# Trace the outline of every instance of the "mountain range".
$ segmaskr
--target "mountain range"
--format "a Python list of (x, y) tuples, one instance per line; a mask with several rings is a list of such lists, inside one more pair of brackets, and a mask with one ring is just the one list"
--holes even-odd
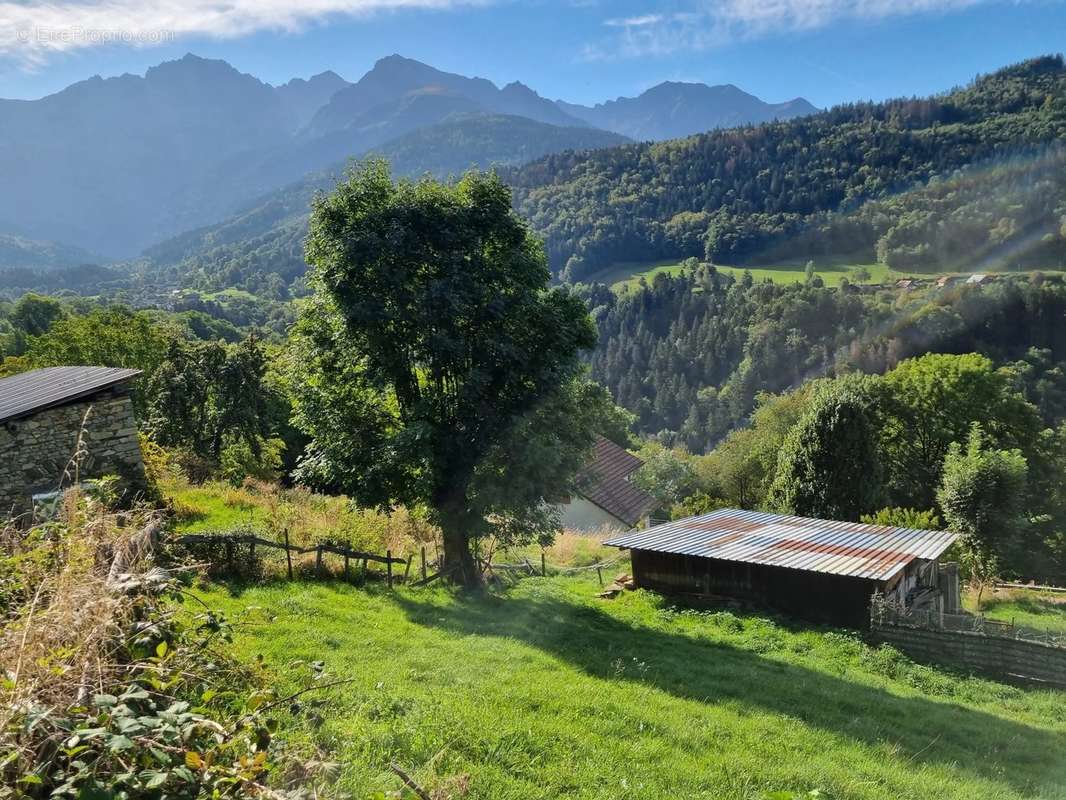
[[(733, 87), (709, 87), (696, 84), (664, 84), (640, 95), (589, 107), (548, 100), (517, 81), (500, 88), (488, 80), (451, 74), (396, 54), (382, 59), (354, 84), (331, 71), (274, 87), (223, 62), (190, 55), (150, 68), (144, 76), (93, 77), (38, 100), (0, 100), (0, 167), (8, 188), (0, 197), (0, 233), (35, 245), (41, 259), (50, 252), (89, 251), (108, 259), (133, 258), (149, 245), (258, 208), (269, 193), (322, 170), (333, 171), (351, 157), (376, 152), (398, 159), (397, 174), (450, 174), (472, 166), (519, 164), (550, 152), (608, 147), (633, 139), (655, 139), (691, 134), (710, 127), (761, 122), (815, 111), (805, 100), (769, 105)], [(0, 249), (0, 266), (24, 267), (24, 247)]]
[[(573, 136), (607, 135), (595, 128), (565, 128), (518, 117), (459, 117), (411, 132), (376, 149), (401, 172), (427, 171), (430, 164), (512, 154), (523, 142), (536, 141), (500, 173), (513, 190), (515, 207), (544, 242), (553, 273), (570, 282), (594, 282), (618, 263), (698, 257), (727, 265), (786, 259), (848, 258), (859, 264), (877, 260), (899, 269), (946, 269), (950, 271), (1060, 263), (1066, 255), (1066, 209), (1061, 180), (1066, 156), (1066, 70), (1060, 57), (1044, 57), (1003, 69), (943, 95), (847, 105), (786, 121), (714, 131), (654, 144), (633, 142), (614, 147), (580, 146), (582, 152), (554, 152)], [(327, 172), (272, 192), (244, 213), (162, 243), (146, 251), (147, 273), (208, 291), (234, 286), (257, 292), (296, 282), (305, 270), (302, 247), (311, 195), (336, 181), (336, 173)]]
[(818, 109), (802, 98), (775, 104), (767, 103), (731, 84), (714, 86), (698, 83), (664, 82), (633, 98), (620, 98), (591, 107), (557, 101), (556, 105), (568, 114), (596, 127), (613, 131), (639, 141), (674, 139), (718, 128), (726, 128), (788, 119), (817, 113)]

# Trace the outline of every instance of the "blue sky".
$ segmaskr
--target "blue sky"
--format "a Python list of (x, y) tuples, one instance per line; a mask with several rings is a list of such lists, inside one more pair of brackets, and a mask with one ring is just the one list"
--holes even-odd
[(589, 103), (638, 92), (665, 79), (731, 83), (773, 102), (803, 96), (820, 107), (850, 100), (937, 92), (969, 80), (975, 75), (1034, 55), (1066, 50), (1066, 3), (1061, 0), (797, 0), (526, 0), (305, 0), (299, 3), (267, 0), (0, 0), (0, 97), (35, 98), (94, 74), (142, 73), (153, 64), (191, 52), (222, 59), (273, 84), (331, 69), (355, 81), (381, 57), (397, 52), (447, 70), (488, 78), (500, 84), (519, 79), (547, 97)]

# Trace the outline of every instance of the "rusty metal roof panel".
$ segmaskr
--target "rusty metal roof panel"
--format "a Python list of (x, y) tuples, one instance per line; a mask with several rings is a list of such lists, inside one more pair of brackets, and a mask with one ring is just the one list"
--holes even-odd
[(622, 548), (672, 553), (878, 580), (890, 579), (914, 559), (934, 559), (941, 555), (958, 537), (953, 533), (823, 520), (731, 509), (722, 509), (711, 513), (613, 537), (605, 544)]
[(0, 423), (26, 416), (35, 412), (83, 399), (103, 390), (128, 381), (140, 374), (140, 370), (117, 368), (78, 366), (44, 368), (0, 379)]

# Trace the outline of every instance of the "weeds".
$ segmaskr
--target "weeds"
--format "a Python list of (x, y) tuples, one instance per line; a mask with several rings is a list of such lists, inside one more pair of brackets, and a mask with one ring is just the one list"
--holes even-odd
[[(0, 556), (0, 605), (7, 616), (0, 635), (0, 797), (161, 798), (284, 796), (322, 779), (318, 753), (296, 765), (290, 753), (279, 766), (271, 745), (277, 725), (272, 713), (279, 702), (258, 668), (241, 664), (229, 655), (231, 627), (226, 619), (203, 606), (191, 613), (174, 601), (186, 593), (173, 572), (161, 568), (148, 545), (157, 527), (151, 513), (111, 513), (103, 504), (73, 488), (64, 494), (57, 517), (22, 533), (9, 526), (4, 532), (5, 555)], [(320, 685), (322, 669), (311, 669), (303, 679), (309, 688)], [(267, 789), (268, 779), (278, 766), (274, 786)]]

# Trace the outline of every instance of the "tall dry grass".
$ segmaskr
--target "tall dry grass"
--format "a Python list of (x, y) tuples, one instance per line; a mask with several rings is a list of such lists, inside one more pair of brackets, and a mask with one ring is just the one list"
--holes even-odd
[(126, 558), (124, 573), (142, 573), (151, 567), (151, 557), (134, 546), (134, 538), (154, 523), (154, 516), (145, 512), (112, 512), (76, 488), (65, 491), (54, 518), (21, 530), (11, 523), (4, 525), (0, 561), (3, 577), (0, 601), (5, 613), (0, 626), (0, 669), (5, 677), (0, 683), (0, 731), (7, 730), (13, 717), (25, 713), (29, 707), (58, 709), (73, 706), (112, 683), (115, 671), (121, 668), (113, 658), (121, 632), (130, 628), (136, 604), (111, 573), (116, 553)]

